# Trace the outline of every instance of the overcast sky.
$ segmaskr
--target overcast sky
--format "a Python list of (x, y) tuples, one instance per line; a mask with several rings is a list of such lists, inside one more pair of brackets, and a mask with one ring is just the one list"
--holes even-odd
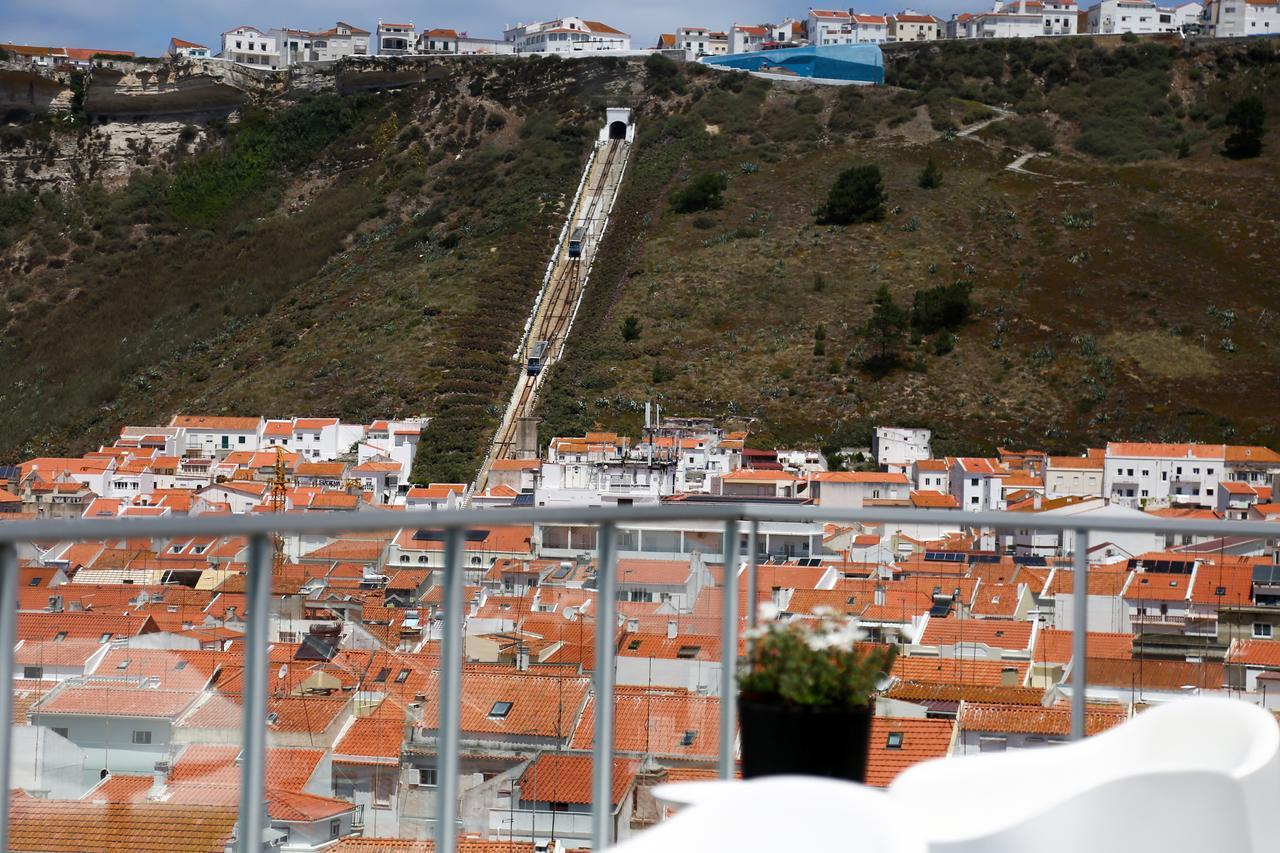
[[(171, 35), (219, 48), (219, 33), (245, 23), (262, 28), (285, 26), (303, 29), (324, 29), (340, 19), (372, 31), (377, 20), (410, 20), (419, 26), (451, 27), (475, 36), (500, 38), (504, 25), (575, 14), (607, 23), (632, 34), (634, 47), (651, 46), (657, 34), (684, 25), (726, 29), (734, 23), (755, 23), (805, 15), (811, 2), (790, 0), (597, 0), (569, 2), (558, 0), (362, 0), (101, 0), (0, 0), (0, 42), (85, 48), (131, 50), (144, 55), (160, 55), (166, 48)], [(954, 11), (988, 9), (989, 2), (958, 0), (921, 0), (909, 6), (947, 18)], [(858, 11), (883, 12), (903, 9), (903, 3), (872, 0), (856, 7)]]

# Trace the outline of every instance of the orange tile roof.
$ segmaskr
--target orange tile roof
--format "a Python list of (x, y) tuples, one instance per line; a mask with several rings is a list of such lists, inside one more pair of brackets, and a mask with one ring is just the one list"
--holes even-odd
[[(590, 754), (542, 753), (527, 769), (520, 779), (521, 799), (525, 801), (588, 804), (592, 799), (592, 759)], [(611, 803), (618, 804), (634, 784), (639, 766), (638, 760), (614, 759), (612, 779)]]
[(67, 683), (38, 703), (32, 711), (37, 714), (76, 715), (175, 719), (201, 697), (198, 691), (137, 688), (131, 685), (107, 686), (105, 682), (90, 680), (84, 685)]
[(949, 509), (959, 509), (959, 502), (954, 496), (931, 490), (914, 490), (909, 494), (913, 506), (920, 508)]
[[(1032, 656), (1033, 663), (1050, 663), (1067, 664), (1073, 656), (1073, 645), (1072, 632), (1068, 630), (1046, 628), (1039, 632)], [(1127, 633), (1101, 632), (1088, 632), (1086, 641), (1087, 655), (1089, 659), (1130, 659), (1132, 654), (1134, 635)]]
[(896, 718), (875, 716), (871, 725), (866, 784), (875, 787), (886, 787), (904, 770), (923, 761), (947, 756), (955, 729), (955, 724), (949, 720)]
[[(577, 717), (578, 711), (585, 703), (589, 679), (578, 676), (557, 676), (468, 670), (463, 672), (461, 731), (470, 734), (516, 734), (567, 738)], [(429, 730), (438, 727), (439, 695), (438, 673), (431, 671), (426, 692), (428, 696), (421, 726)], [(503, 717), (492, 715), (496, 703), (509, 702), (512, 706)]]
[(1040, 707), (1046, 693), (1043, 689), (1027, 687), (1010, 687), (972, 684), (940, 684), (925, 682), (903, 682), (893, 686), (885, 695), (890, 698), (911, 702), (946, 702), (973, 701), (1035, 706)]
[[(963, 684), (993, 686), (1021, 686), (1030, 665), (1027, 661), (999, 661), (907, 655), (897, 657), (890, 674), (903, 681), (944, 684)], [(1012, 676), (1013, 684), (1005, 684), (1005, 679)]]
[[(1097, 659), (1090, 657), (1087, 662), (1087, 681), (1089, 685), (1139, 690), (1145, 689), (1175, 691), (1189, 685), (1218, 690), (1226, 683), (1223, 663), (1207, 662), (1188, 662), (1181, 660), (1133, 659)], [(1070, 673), (1066, 681), (1072, 682), (1075, 673)]]
[(678, 635), (674, 638), (669, 638), (666, 634), (631, 632), (622, 635), (618, 652), (620, 656), (672, 660), (682, 659), (704, 661), (719, 661), (721, 644), (719, 635)]
[[(957, 721), (961, 730), (1018, 734), (1067, 736), (1070, 732), (1071, 710), (1067, 707), (1038, 707), (964, 702), (959, 710)], [(1085, 710), (1085, 730), (1087, 735), (1094, 735), (1120, 724), (1128, 717), (1124, 706), (1091, 703)]]
[(815, 482), (849, 484), (872, 484), (877, 483), (906, 485), (910, 482), (906, 474), (896, 473), (874, 472), (828, 472), (816, 472), (812, 477)]
[[(236, 760), (242, 750), (239, 745), (217, 745), (191, 744), (184, 749), (173, 764), (167, 781), (174, 784), (225, 786), (238, 786), (240, 781), (240, 767)], [(268, 788), (286, 791), (303, 791), (326, 756), (326, 749), (269, 747), (267, 751), (266, 781)]]
[(1232, 642), (1226, 657), (1227, 663), (1232, 664), (1280, 669), (1280, 641), (1256, 639), (1237, 639)]
[(788, 472), (773, 470), (742, 469), (722, 476), (722, 482), (728, 483), (747, 482), (794, 482), (800, 478)]
[(1133, 575), (1124, 593), (1124, 598), (1128, 601), (1140, 602), (1153, 601), (1171, 602), (1186, 601), (1189, 597), (1193, 580), (1193, 576), (1148, 572), (1140, 572)]
[(500, 459), (494, 461), (491, 465), (491, 470), (500, 471), (511, 471), (538, 470), (542, 464), (541, 459)]
[(1280, 454), (1268, 447), (1254, 446), (1235, 446), (1229, 445), (1225, 448), (1226, 461), (1240, 463), (1251, 463), (1280, 464)]
[(236, 808), (179, 805), (167, 803), (102, 804), (89, 801), (46, 800), (23, 796), (12, 798), (10, 805), (10, 850), (49, 853), (139, 853), (143, 851), (165, 851), (169, 853), (224, 853), (237, 818)]
[(369, 716), (356, 719), (347, 732), (334, 747), (334, 761), (344, 763), (375, 764), (393, 764), (398, 765), (405, 734), (405, 722), (403, 712), (388, 700), (384, 700), (379, 709)]
[[(662, 756), (706, 758), (718, 754), (719, 722), (719, 697), (682, 693), (666, 693), (635, 691), (620, 691), (614, 695), (614, 751)], [(595, 699), (590, 697), (570, 744), (573, 749), (590, 750), (595, 738)], [(686, 734), (692, 732), (691, 743), (685, 744)]]
[(260, 418), (243, 417), (196, 416), (183, 415), (175, 415), (168, 426), (199, 430), (253, 431), (257, 430), (261, 422)]
[(1106, 453), (1108, 457), (1156, 458), (1195, 459), (1222, 460), (1226, 458), (1226, 447), (1220, 444), (1214, 445), (1194, 444), (1118, 442), (1111, 442), (1107, 444)]
[(1025, 621), (986, 619), (931, 618), (920, 641), (921, 646), (939, 646), (960, 643), (977, 643), (1010, 650), (1029, 650), (1033, 624)]

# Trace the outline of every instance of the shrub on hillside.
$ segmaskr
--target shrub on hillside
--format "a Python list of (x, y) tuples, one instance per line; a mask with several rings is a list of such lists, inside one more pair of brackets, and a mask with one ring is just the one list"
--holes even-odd
[(727, 177), (721, 173), (705, 173), (693, 179), (684, 187), (673, 192), (670, 198), (671, 207), (675, 212), (683, 214), (706, 210), (719, 209), (723, 204), (722, 192), (728, 187)]
[(1055, 146), (1056, 139), (1053, 131), (1043, 119), (1033, 116), (1023, 116), (996, 123), (993, 127), (995, 133), (1011, 145), (1043, 151), (1051, 150)]
[(830, 191), (827, 202), (818, 212), (818, 224), (845, 225), (883, 220), (885, 195), (882, 176), (879, 167), (873, 164), (855, 166), (842, 172)]
[(942, 185), (943, 180), (942, 171), (931, 156), (918, 178), (918, 184), (921, 188), (928, 189), (934, 189)]
[(951, 284), (916, 291), (913, 297), (913, 302), (910, 314), (910, 322), (912, 329), (924, 335), (930, 335), (941, 330), (952, 330), (960, 326), (968, 318), (972, 309), (971, 295), (972, 283), (965, 281), (958, 281)]
[(1265, 107), (1261, 99), (1255, 96), (1249, 96), (1235, 102), (1227, 113), (1226, 123), (1234, 129), (1226, 140), (1224, 146), (1224, 152), (1227, 156), (1238, 159), (1255, 157), (1261, 154), (1266, 114)]

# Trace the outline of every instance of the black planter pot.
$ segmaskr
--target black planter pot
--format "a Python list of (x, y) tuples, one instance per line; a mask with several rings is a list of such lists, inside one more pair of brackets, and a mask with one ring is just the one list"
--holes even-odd
[(791, 706), (740, 698), (738, 702), (743, 774), (745, 778), (793, 774), (832, 777), (861, 783), (865, 780), (873, 706), (852, 709)]

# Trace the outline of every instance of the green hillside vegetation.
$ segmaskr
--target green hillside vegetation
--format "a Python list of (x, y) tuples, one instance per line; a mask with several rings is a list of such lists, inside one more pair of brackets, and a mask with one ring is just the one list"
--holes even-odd
[[(427, 83), (395, 92), (323, 97), (211, 127), (192, 150), (161, 159), (119, 191), (0, 193), (0, 459), (90, 450), (125, 423), (163, 422), (174, 412), (371, 417), (430, 414), (414, 477), (463, 482), (473, 475), (511, 388), (519, 337), (606, 102), (634, 107), (640, 135), (566, 355), (549, 376), (542, 437), (600, 426), (635, 431), (646, 400), (661, 400), (666, 411), (741, 420), (763, 441), (825, 445), (862, 442), (870, 423), (899, 421), (934, 427), (941, 450), (1026, 444), (1070, 451), (1111, 436), (1276, 442), (1271, 414), (1277, 406), (1277, 135), (1280, 62), (1256, 45), (1194, 49), (1166, 44), (1071, 41), (941, 45), (890, 55), (890, 87), (875, 90), (786, 86), (676, 63), (546, 59), (433, 66)], [(818, 224), (839, 175), (857, 167), (878, 168), (884, 196), (880, 221)], [(866, 333), (881, 286), (907, 319), (886, 361)], [(1247, 97), (1264, 105), (1260, 156), (1224, 157), (1228, 137), (1256, 124)], [(0, 133), (0, 154), (27, 141), (78, 132), (44, 119)], [(955, 133), (1008, 105), (1015, 113), (964, 139)], [(1004, 169), (1021, 151), (1043, 150), (1022, 176)], [(931, 161), (942, 181), (920, 180)]]
[[(1260, 159), (1233, 161), (1222, 155), (1227, 110), (1243, 93), (1259, 92), (1276, 116), (1276, 56), (1251, 50), (1183, 52), (1162, 44), (1102, 48), (1081, 40), (1054, 40), (1051, 57), (1032, 42), (938, 45), (890, 62), (892, 81), (924, 91), (820, 91), (826, 105), (817, 115), (797, 105), (802, 94), (739, 78), (693, 76), (683, 83), (688, 93), (643, 121), (633, 168), (598, 259), (566, 362), (555, 368), (543, 409), (543, 435), (578, 434), (597, 426), (636, 432), (645, 400), (660, 401), (665, 411), (739, 419), (762, 441), (824, 446), (866, 443), (873, 423), (901, 422), (931, 426), (942, 450), (973, 452), (1026, 444), (1070, 453), (1111, 437), (1279, 442), (1271, 412), (1280, 400), (1280, 293), (1274, 260), (1280, 248), (1274, 130)], [(829, 193), (848, 169), (878, 165), (886, 194), (884, 222), (820, 225)], [(715, 170), (728, 178), (721, 209), (691, 218), (665, 203), (672, 188)], [(909, 317), (887, 360), (868, 324), (881, 286)], [(989, 143), (954, 137), (953, 127), (991, 115), (979, 102), (1012, 103), (1024, 114), (981, 131)], [(1140, 114), (1113, 108), (1131, 74), (1141, 98), (1163, 93)], [(1019, 176), (1004, 169), (1017, 150), (1053, 149), (1027, 167), (1048, 177)], [(1127, 124), (1147, 126), (1124, 151), (1106, 141), (1130, 131)], [(922, 189), (919, 177), (931, 160), (947, 179)], [(626, 338), (617, 331), (623, 317), (637, 316), (640, 333)], [(1180, 138), (1192, 139), (1190, 156), (1176, 157)]]

